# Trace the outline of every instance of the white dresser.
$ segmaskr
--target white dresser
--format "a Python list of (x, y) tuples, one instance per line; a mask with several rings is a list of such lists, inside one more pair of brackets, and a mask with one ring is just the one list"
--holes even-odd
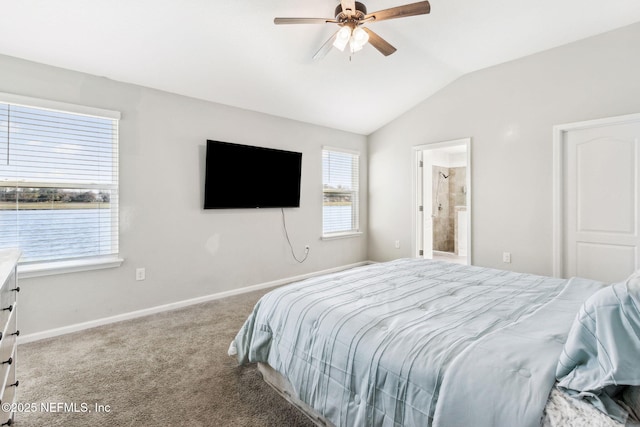
[(2, 408), (0, 412), (0, 426), (12, 425), (14, 421), (16, 389), (19, 383), (16, 378), (16, 361), (17, 337), (19, 333), (17, 326), (17, 295), (20, 289), (17, 285), (17, 279), (16, 266), (21, 254), (20, 250), (0, 250), (0, 368), (0, 400)]

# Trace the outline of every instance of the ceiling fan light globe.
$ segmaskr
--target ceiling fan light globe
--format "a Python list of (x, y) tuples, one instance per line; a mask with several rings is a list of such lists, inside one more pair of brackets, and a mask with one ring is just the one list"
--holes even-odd
[(359, 27), (358, 27), (353, 30), (352, 37), (356, 43), (362, 46), (368, 42), (369, 36), (367, 32), (361, 28)]
[(347, 44), (350, 40), (351, 36), (351, 29), (348, 27), (342, 27), (338, 32), (333, 43), (334, 47), (338, 48), (339, 50), (343, 51)]
[(356, 52), (362, 49), (364, 45), (368, 42), (369, 37), (368, 33), (361, 28), (357, 26), (353, 31), (350, 41), (350, 48), (352, 53)]
[(346, 46), (349, 41), (348, 39), (344, 41), (340, 40), (341, 39), (336, 39), (332, 45), (341, 51), (343, 51), (344, 50)]

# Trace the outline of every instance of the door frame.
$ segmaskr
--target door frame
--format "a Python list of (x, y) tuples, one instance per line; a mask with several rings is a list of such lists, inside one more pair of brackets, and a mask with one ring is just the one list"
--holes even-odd
[(422, 184), (420, 181), (420, 160), (422, 152), (426, 150), (434, 150), (456, 146), (465, 146), (466, 154), (466, 193), (467, 215), (467, 264), (472, 265), (472, 212), (471, 195), (472, 191), (471, 180), (472, 173), (471, 154), (471, 137), (423, 144), (412, 147), (412, 222), (412, 256), (416, 258), (420, 257), (418, 243), (421, 240), (422, 228), (421, 218), (424, 213), (419, 210), (421, 200)]
[(557, 125), (553, 127), (553, 245), (552, 251), (553, 259), (553, 276), (559, 278), (564, 277), (566, 261), (565, 251), (565, 211), (564, 200), (566, 181), (564, 177), (566, 162), (565, 155), (566, 135), (569, 131), (580, 130), (637, 122), (640, 122), (640, 113), (632, 114), (584, 121)]

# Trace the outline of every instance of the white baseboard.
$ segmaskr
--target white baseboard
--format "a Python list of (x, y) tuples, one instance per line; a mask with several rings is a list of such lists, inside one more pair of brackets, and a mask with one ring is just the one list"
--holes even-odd
[(18, 336), (18, 344), (23, 344), (80, 331), (100, 326), (150, 315), (158, 313), (177, 309), (201, 303), (258, 290), (282, 285), (316, 276), (335, 272), (372, 263), (370, 260), (333, 268), (325, 270), (254, 285), (185, 300), (112, 316), (52, 329), (25, 335)]

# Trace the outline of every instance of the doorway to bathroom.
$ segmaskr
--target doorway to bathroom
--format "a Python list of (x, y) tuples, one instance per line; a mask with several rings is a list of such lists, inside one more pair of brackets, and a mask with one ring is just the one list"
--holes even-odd
[(471, 265), (471, 203), (470, 138), (456, 140), (427, 144), (414, 147), (414, 216), (414, 257), (443, 260)]

